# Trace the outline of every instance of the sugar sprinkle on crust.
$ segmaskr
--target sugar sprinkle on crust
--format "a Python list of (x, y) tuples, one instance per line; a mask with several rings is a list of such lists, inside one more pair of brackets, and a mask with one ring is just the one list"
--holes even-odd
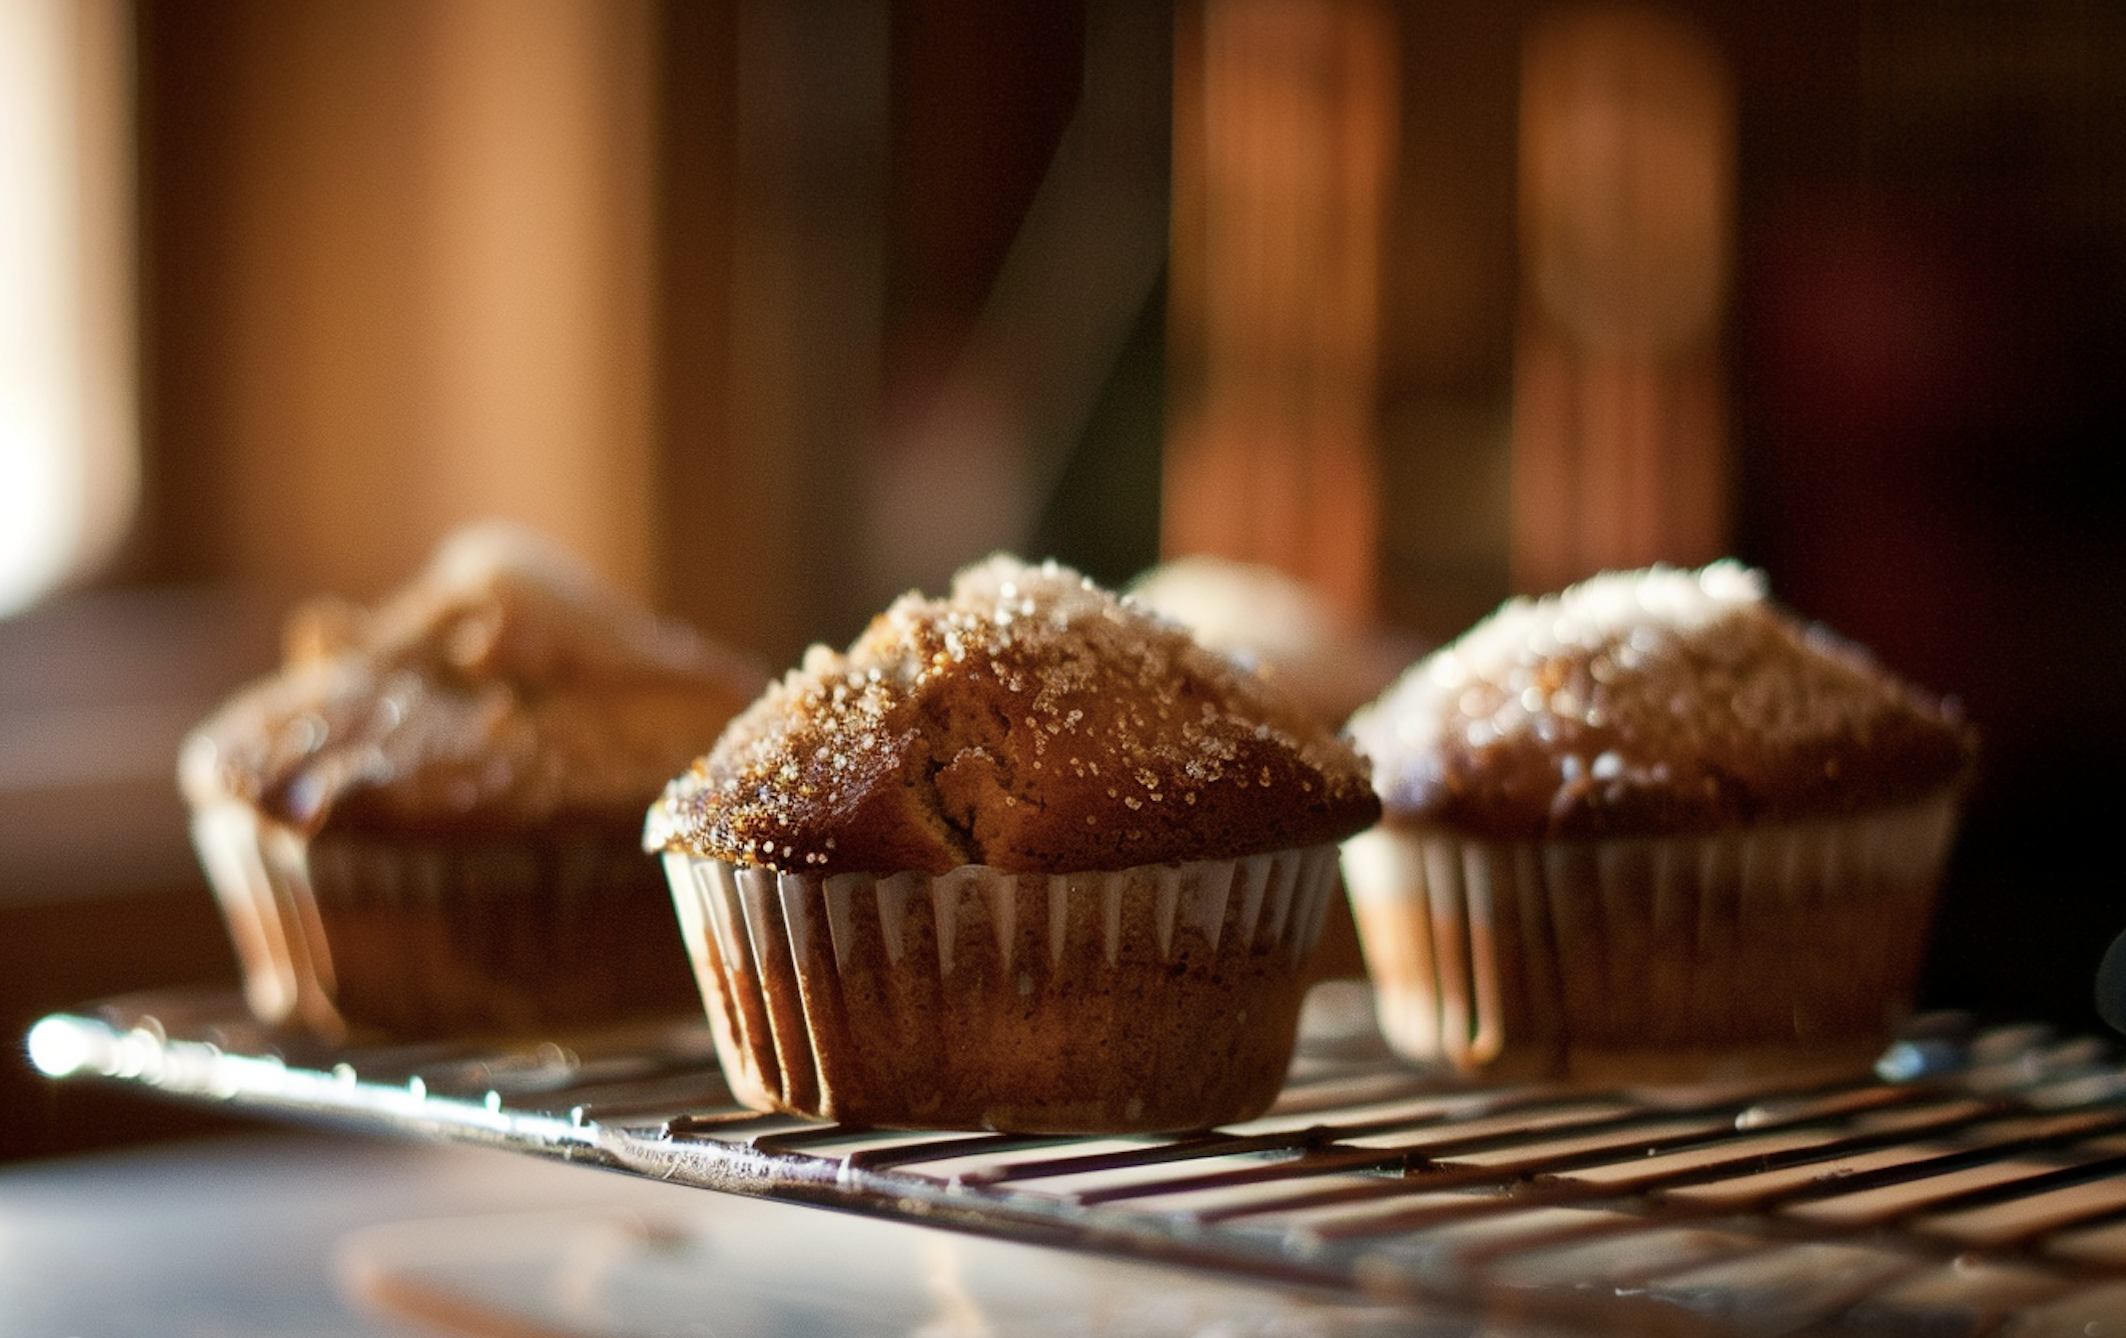
[(419, 577), (370, 609), (329, 598), (311, 602), (290, 619), (282, 670), (236, 693), (187, 739), (179, 763), (180, 786), (195, 804), (238, 799), (297, 829), (348, 828), (397, 834), (515, 832), (556, 822), (594, 822), (602, 829), (628, 831), (671, 773), (709, 743), (767, 679), (750, 661), (628, 601), (576, 558), (531, 530), (497, 523), (466, 527), (448, 539)]
[(1694, 571), (1663, 567), (1601, 575), (1544, 599), (1517, 599), (1405, 673), (1378, 701), (1355, 715), (1347, 731), (1371, 758), (1389, 820), (1434, 822), (1500, 838), (1581, 838), (1712, 830), (1732, 823), (1824, 816), (1924, 797), (1963, 780), (1973, 764), (1976, 738), (1954, 710), (1889, 675), (1863, 649), (1781, 612), (1768, 601), (1761, 573), (1725, 560)]
[(777, 869), (816, 872), (944, 871), (968, 863), (1016, 872), (1094, 871), (1167, 861), (1233, 857), (1339, 839), (1372, 823), (1379, 810), (1358, 755), (1263, 680), (1198, 645), (1185, 630), (1053, 563), (1035, 567), (1003, 554), (961, 571), (944, 601), (907, 594), (876, 618), (844, 655), (820, 646), (737, 718), (711, 752), (675, 780), (649, 817), (645, 845)]

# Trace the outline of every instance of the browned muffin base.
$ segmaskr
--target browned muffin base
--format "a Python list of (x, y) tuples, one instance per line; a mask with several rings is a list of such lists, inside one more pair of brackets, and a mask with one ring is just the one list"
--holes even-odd
[(686, 1015), (697, 1003), (692, 979), (659, 868), (627, 837), (528, 838), (517, 842), (396, 846), (328, 834), (309, 843), (310, 877), (333, 975), (335, 1007), (351, 1026), (372, 1026), (402, 1037), (498, 1032), (520, 1034), (604, 1024), (652, 1014)]
[(1132, 884), (1110, 913), (1106, 880), (1123, 874), (1070, 879), (1059, 922), (1047, 877), (1001, 875), (1003, 894), (940, 880), (936, 891), (954, 902), (948, 951), (927, 879), (917, 880), (896, 914), (859, 875), (846, 896), (839, 881), (789, 876), (714, 884), (706, 862), (673, 856), (675, 891), (701, 905), (689, 940), (734, 1091), (756, 1106), (853, 1124), (1049, 1133), (1164, 1131), (1204, 1128), (1257, 1115), (1275, 1099), (1289, 1062), (1307, 973), (1305, 960), (1336, 882), (1321, 875), (1295, 893), (1276, 924), (1267, 909), (1249, 926), (1242, 897), (1229, 898), (1215, 942), (1184, 913), (1172, 919), (1162, 950), (1157, 894)]
[(246, 972), (247, 995), (266, 1022), (299, 1024), (335, 1040), (361, 1039), (365, 1032), (395, 1039), (548, 1033), (606, 1025), (653, 1015), (685, 1016), (699, 1005), (662, 873), (625, 833), (526, 836), (518, 840), (393, 842), (334, 832), (307, 838), (233, 805), (196, 827)]
[(1414, 1060), (1497, 1072), (1669, 1080), (1874, 1057), (1912, 1002), (1954, 807), (1947, 799), (1856, 820), (1771, 827), (1733, 837), (1567, 843), (1465, 841), (1437, 829), (1383, 828), (1360, 839), (1371, 849), (1347, 854), (1357, 918), (1390, 1042)]

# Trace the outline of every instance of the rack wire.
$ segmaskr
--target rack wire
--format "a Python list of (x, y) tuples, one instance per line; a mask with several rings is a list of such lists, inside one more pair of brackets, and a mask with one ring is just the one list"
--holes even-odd
[(250, 1023), (233, 994), (139, 995), (44, 1019), (29, 1037), (33, 1061), (51, 1076), (112, 1078), (188, 1099), (399, 1135), (479, 1143), (722, 1191), (913, 1221), (995, 1237), (1120, 1255), (1509, 1325), (1564, 1332), (1961, 1335), (2126, 1333), (2126, 1064), (2104, 1043), (2023, 1026), (1979, 1030), (1942, 1018), (1891, 1049), (1873, 1069), (1670, 1087), (1479, 1085), (1397, 1063), (1364, 1024), (1364, 997), (1319, 992), (1280, 1102), (1263, 1118), (1195, 1135), (1076, 1138), (872, 1130), (763, 1115), (733, 1105), (704, 1027), (689, 1021), (513, 1046), (445, 1045), (329, 1051)]

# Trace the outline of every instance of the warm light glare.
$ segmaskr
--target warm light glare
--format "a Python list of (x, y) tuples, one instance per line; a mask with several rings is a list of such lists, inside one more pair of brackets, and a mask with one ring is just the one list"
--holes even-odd
[(31, 1063), (41, 1074), (56, 1078), (68, 1076), (86, 1067), (93, 1056), (89, 1039), (79, 1026), (62, 1017), (46, 1017), (33, 1027), (27, 1036), (27, 1051)]
[(1734, 96), (1724, 59), (1700, 34), (1656, 10), (1594, 8), (1553, 15), (1530, 38), (1523, 92), (1522, 207), (1530, 281), (1548, 313), (1586, 343), (1651, 353), (1703, 339), (1718, 321), (1726, 293), (1732, 228)]
[(19, 610), (108, 555), (130, 518), (136, 479), (129, 328), (129, 269), (124, 241), (127, 204), (124, 32), (116, 0), (0, 0), (0, 217), (0, 617)]

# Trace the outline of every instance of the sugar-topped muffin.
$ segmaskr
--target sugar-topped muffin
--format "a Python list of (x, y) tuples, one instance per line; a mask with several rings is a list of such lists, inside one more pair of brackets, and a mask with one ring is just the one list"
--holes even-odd
[(645, 844), (665, 855), (727, 1068), (741, 1097), (762, 1107), (860, 1123), (1061, 1132), (1199, 1127), (1256, 1113), (1276, 1095), (1290, 1053), (1305, 966), (1336, 878), (1336, 842), (1374, 821), (1379, 809), (1357, 754), (1271, 686), (1197, 644), (1182, 628), (1095, 587), (1071, 570), (999, 556), (960, 572), (947, 599), (903, 596), (841, 654), (820, 647), (736, 719), (711, 751), (674, 781), (649, 816)]
[(657, 868), (639, 854), (640, 813), (675, 770), (709, 743), (767, 680), (748, 660), (626, 600), (574, 557), (530, 531), (491, 523), (455, 533), (414, 581), (372, 609), (320, 598), (291, 616), (282, 670), (238, 692), (188, 738), (178, 767), (201, 855), (228, 915), (254, 1009), (269, 1021), (299, 1020), (335, 1036), (352, 1026), (403, 1036), (553, 1028), (689, 1006), (692, 984)]
[(1602, 574), (1550, 598), (1517, 600), (1417, 665), (1349, 723), (1349, 734), (1371, 760), (1386, 812), (1381, 829), (1350, 844), (1345, 864), (1387, 1031), (1408, 1054), (1474, 1066), (1513, 1050), (1581, 1068), (1636, 1054), (1677, 1061), (1877, 1047), (1912, 996), (1936, 884), (1975, 757), (1975, 736), (1953, 708), (1896, 679), (1861, 648), (1787, 614), (1768, 599), (1761, 573), (1727, 561), (1705, 567)]

